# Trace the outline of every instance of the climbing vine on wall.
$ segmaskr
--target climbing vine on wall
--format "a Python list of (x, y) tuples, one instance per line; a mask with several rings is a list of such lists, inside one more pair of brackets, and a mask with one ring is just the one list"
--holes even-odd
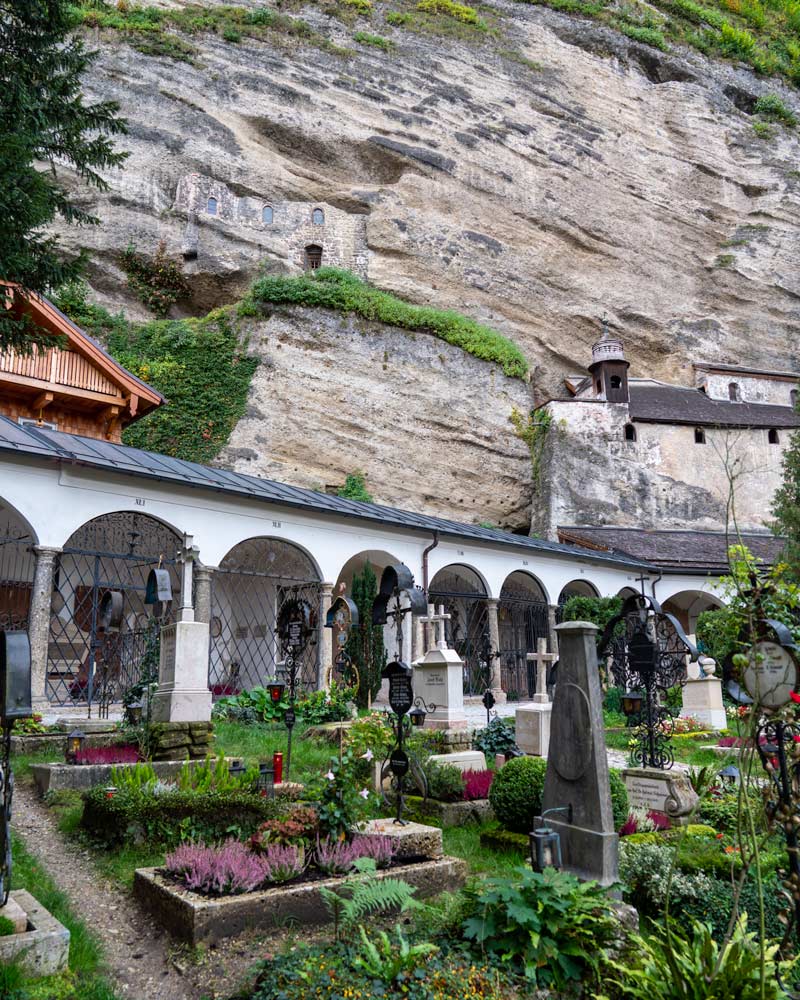
[(238, 334), (237, 323), (233, 310), (219, 309), (204, 318), (132, 324), (121, 315), (113, 316), (104, 309), (88, 302), (85, 285), (75, 283), (63, 289), (54, 298), (56, 305), (81, 327), (106, 344), (111, 354), (125, 367), (163, 393), (168, 400), (167, 404), (128, 427), (122, 437), (126, 444), (192, 461), (206, 463), (212, 460), (226, 443), (237, 421), (244, 413), (250, 383), (258, 360), (247, 356)]
[(182, 261), (168, 254), (165, 241), (160, 241), (155, 254), (152, 258), (129, 245), (122, 255), (121, 264), (128, 277), (128, 285), (146, 307), (160, 318), (166, 318), (173, 304), (188, 294), (189, 288), (182, 269)]
[(518, 437), (525, 442), (530, 451), (532, 467), (532, 478), (534, 489), (538, 490), (541, 484), (541, 462), (547, 436), (552, 424), (552, 416), (548, 411), (543, 409), (532, 411), (526, 416), (515, 406), (509, 418)]

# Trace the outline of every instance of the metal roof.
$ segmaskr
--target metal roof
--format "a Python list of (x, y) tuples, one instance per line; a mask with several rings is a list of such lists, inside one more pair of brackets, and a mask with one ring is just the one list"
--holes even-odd
[(31, 426), (21, 426), (0, 415), (0, 453), (23, 455), (137, 476), (165, 483), (170, 482), (317, 513), (334, 515), (427, 533), (438, 531), (440, 535), (480, 542), (537, 551), (541, 553), (630, 568), (650, 570), (655, 568), (649, 564), (625, 555), (589, 552), (580, 546), (568, 545), (452, 521), (375, 504), (350, 500), (243, 474), (203, 465), (106, 441), (88, 438)]
[(649, 380), (634, 380), (629, 381), (630, 404), (629, 411), (632, 421), (717, 427), (760, 428), (792, 428), (800, 426), (800, 415), (789, 406), (720, 400), (710, 397), (703, 391)]

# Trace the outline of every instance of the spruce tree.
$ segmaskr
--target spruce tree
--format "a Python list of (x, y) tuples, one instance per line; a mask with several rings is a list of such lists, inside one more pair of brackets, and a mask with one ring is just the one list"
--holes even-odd
[[(791, 437), (789, 446), (783, 458), (783, 484), (776, 493), (773, 502), (772, 512), (775, 518), (774, 527), (777, 533), (786, 536), (788, 540), (786, 556), (790, 566), (792, 576), (796, 579), (800, 578), (800, 431), (795, 431)], [(800, 401), (795, 408), (800, 414)]]
[[(89, 225), (100, 221), (79, 207), (58, 180), (56, 169), (69, 169), (88, 184), (104, 191), (108, 186), (98, 171), (121, 164), (126, 154), (115, 151), (111, 137), (125, 132), (125, 122), (117, 116), (118, 106), (111, 102), (86, 103), (81, 90), (81, 78), (97, 54), (87, 51), (81, 38), (69, 34), (76, 23), (74, 11), (65, 0), (0, 0), (0, 216), (4, 230), (0, 242), (0, 280), (17, 284), (26, 292), (45, 294), (78, 277), (85, 263), (82, 255), (66, 260), (57, 238), (46, 230), (59, 215), (70, 224)], [(28, 319), (15, 317), (0, 309), (0, 349), (28, 349), (31, 343), (46, 338)]]

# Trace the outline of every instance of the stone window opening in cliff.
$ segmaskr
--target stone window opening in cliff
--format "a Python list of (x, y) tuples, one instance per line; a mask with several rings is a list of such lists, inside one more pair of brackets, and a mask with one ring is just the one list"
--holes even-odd
[(216, 198), (210, 197), (207, 202), (207, 213), (210, 215), (217, 215), (218, 203)]
[(790, 392), (790, 404), (792, 408), (796, 409), (798, 404), (798, 399), (800, 392), (798, 389), (792, 389)]
[(777, 429), (774, 428), (769, 430), (768, 435), (768, 440), (769, 444), (779, 444), (780, 442), (779, 434)]
[(738, 383), (730, 382), (728, 388), (729, 400), (737, 402), (741, 401), (740, 390)]
[(322, 260), (323, 250), (321, 246), (317, 245), (309, 245), (305, 247), (305, 264), (306, 270), (315, 270), (320, 268), (322, 264)]
[(312, 220), (313, 224), (318, 225), (323, 225), (325, 221), (325, 218), (323, 210), (319, 208), (315, 208), (312, 213)]
[(694, 433), (694, 439), (696, 444), (706, 444), (706, 437), (704, 429), (700, 428), (695, 428)]
[(262, 223), (266, 225), (271, 225), (274, 220), (274, 212), (272, 206), (264, 206), (262, 209)]
[(624, 437), (626, 441), (633, 442), (637, 441), (637, 434), (635, 426), (629, 423), (625, 425), (624, 432)]

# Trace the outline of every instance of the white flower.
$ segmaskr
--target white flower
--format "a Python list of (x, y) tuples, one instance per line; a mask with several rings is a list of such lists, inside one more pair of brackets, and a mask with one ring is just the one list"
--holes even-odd
[(335, 776), (333, 772), (329, 770), (325, 776), (329, 781), (333, 781), (335, 780)]
[(362, 798), (366, 800), (369, 796), (369, 792), (367, 788), (363, 788), (359, 793), (359, 794)]
[(361, 755), (361, 758), (367, 760), (368, 762), (373, 760), (374, 756), (373, 752), (368, 748), (365, 753)]

